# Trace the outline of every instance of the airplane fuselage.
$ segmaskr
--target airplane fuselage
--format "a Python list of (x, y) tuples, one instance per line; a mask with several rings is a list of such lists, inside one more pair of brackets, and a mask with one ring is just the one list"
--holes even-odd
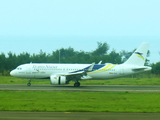
[[(62, 75), (69, 73), (72, 73), (81, 71), (85, 71), (91, 65), (89, 64), (37, 64), (33, 63), (35, 64), (30, 63), (32, 64), (26, 64), (18, 66), (15, 70), (11, 72), (11, 75), (17, 77), (21, 78), (34, 79), (50, 79), (50, 76), (55, 74)], [(140, 68), (140, 66), (136, 66), (120, 64), (119, 65), (115, 64), (104, 64), (98, 65), (94, 65), (93, 70), (89, 72), (88, 72), (86, 76), (81, 77), (82, 81), (84, 79), (108, 79), (125, 76), (142, 72), (146, 71), (151, 70), (151, 68), (146, 66), (146, 69), (136, 70), (132, 70), (135, 68)]]

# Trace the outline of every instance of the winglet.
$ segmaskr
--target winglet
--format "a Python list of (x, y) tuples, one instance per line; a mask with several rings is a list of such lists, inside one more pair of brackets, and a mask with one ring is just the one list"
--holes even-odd
[(92, 71), (95, 64), (95, 62), (93, 63), (92, 64), (88, 69), (87, 72), (90, 71)]
[(97, 64), (101, 64), (102, 63), (102, 59), (101, 61)]

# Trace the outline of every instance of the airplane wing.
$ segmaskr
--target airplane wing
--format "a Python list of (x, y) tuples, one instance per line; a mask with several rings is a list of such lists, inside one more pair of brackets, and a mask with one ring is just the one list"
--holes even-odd
[(70, 73), (62, 74), (65, 76), (78, 75), (83, 74), (85, 72), (83, 71), (79, 71), (74, 73)]
[(63, 76), (70, 77), (79, 78), (79, 79), (83, 76), (88, 74), (86, 73), (92, 71), (95, 64), (96, 63), (92, 63), (92, 65), (87, 69), (86, 69), (79, 71), (72, 72), (63, 74), (64, 73), (60, 74), (62, 73), (57, 74), (57, 76)]

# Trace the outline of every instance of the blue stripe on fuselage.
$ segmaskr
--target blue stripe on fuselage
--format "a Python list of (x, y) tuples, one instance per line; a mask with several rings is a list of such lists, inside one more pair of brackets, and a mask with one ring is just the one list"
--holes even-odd
[[(100, 64), (99, 66), (99, 64), (95, 64), (92, 70), (93, 71), (89, 71), (91, 72), (99, 69), (105, 66), (104, 64)], [(89, 66), (85, 68), (77, 71), (71, 72), (69, 73), (74, 73), (82, 71), (87, 71), (88, 70), (90, 66)]]

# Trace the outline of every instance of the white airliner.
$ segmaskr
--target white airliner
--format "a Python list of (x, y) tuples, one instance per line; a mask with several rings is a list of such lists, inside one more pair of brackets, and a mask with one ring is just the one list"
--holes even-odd
[(153, 68), (144, 65), (148, 51), (149, 43), (142, 43), (140, 47), (136, 50), (126, 62), (122, 64), (110, 64), (112, 63), (101, 64), (101, 60), (99, 64), (91, 63), (93, 64), (48, 64), (40, 63), (42, 64), (36, 63), (24, 64), (19, 66), (14, 70), (11, 71), (9, 75), (20, 78), (24, 78), (29, 79), (29, 83), (26, 85), (30, 86), (31, 84), (31, 79), (50, 79), (52, 85), (63, 85), (68, 84), (71, 80), (75, 82), (74, 86), (76, 87), (80, 86), (80, 82), (78, 81), (85, 80), (93, 80), (98, 79), (96, 80), (104, 79), (104, 80), (108, 79), (121, 77), (134, 74), (140, 73), (142, 72), (151, 70)]

